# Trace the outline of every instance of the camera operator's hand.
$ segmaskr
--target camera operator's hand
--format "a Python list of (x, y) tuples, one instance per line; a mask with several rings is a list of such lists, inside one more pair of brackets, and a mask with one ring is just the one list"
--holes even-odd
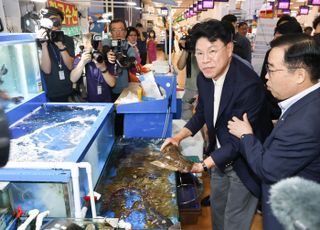
[(82, 64), (80, 65), (84, 66), (92, 60), (92, 58), (91, 51), (85, 51), (81, 56), (81, 58), (79, 64)]
[(36, 34), (37, 38), (41, 43), (46, 43), (44, 42), (49, 40), (48, 35), (48, 33), (46, 29), (42, 28), (38, 30)]
[(62, 43), (64, 42), (59, 41), (54, 43), (58, 48), (59, 49), (64, 49), (67, 47)]
[(185, 49), (186, 41), (185, 39), (180, 39), (179, 41), (179, 45), (184, 49)]
[(107, 53), (107, 58), (109, 63), (114, 64), (115, 64), (116, 60), (116, 56), (114, 52), (111, 50), (108, 52)]
[(105, 62), (100, 63), (94, 60), (93, 60), (97, 68), (102, 72), (106, 70), (107, 68), (106, 64), (105, 63)]

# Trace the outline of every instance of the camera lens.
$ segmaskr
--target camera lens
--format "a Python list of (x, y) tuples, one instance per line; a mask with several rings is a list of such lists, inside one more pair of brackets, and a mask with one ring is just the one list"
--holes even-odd
[(98, 62), (99, 63), (103, 63), (103, 61), (104, 59), (102, 54), (96, 51), (95, 50), (92, 54), (92, 58)]

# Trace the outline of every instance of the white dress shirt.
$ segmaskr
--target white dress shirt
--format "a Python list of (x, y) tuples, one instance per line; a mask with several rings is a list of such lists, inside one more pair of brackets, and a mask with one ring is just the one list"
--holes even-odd
[(279, 107), (280, 107), (282, 112), (280, 117), (282, 117), (282, 116), (289, 108), (290, 107), (299, 100), (308, 94), (319, 88), (320, 88), (320, 82), (318, 82), (318, 83), (312, 86), (297, 94), (285, 100), (278, 103)]
[[(226, 77), (227, 71), (229, 70), (229, 66), (228, 66), (223, 74), (216, 80), (212, 80), (214, 84), (214, 100), (213, 113), (213, 123), (214, 127), (217, 119), (220, 104), (222, 91), (224, 82)], [(220, 148), (221, 146), (217, 137), (216, 135), (216, 148)]]

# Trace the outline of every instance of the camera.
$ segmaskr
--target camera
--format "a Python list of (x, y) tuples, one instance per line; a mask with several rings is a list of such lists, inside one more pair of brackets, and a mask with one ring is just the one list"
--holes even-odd
[(51, 19), (47, 18), (43, 18), (41, 19), (40, 20), (40, 28), (44, 28), (46, 31), (46, 39), (43, 41), (47, 41), (49, 40), (54, 43), (57, 42), (63, 42), (64, 40), (64, 32), (59, 30), (52, 30), (54, 23)]
[(55, 43), (56, 42), (60, 42), (58, 41), (63, 42), (64, 40), (64, 32), (62, 31), (55, 30), (57, 31), (52, 31), (49, 33), (49, 37), (50, 41), (51, 41)]
[(107, 53), (110, 49), (115, 54), (116, 58), (116, 63), (122, 68), (129, 68), (134, 65), (136, 60), (135, 57), (131, 57), (127, 55), (128, 49), (129, 49), (129, 45), (126, 40), (123, 40), (120, 39), (116, 40), (107, 40), (106, 43), (107, 43), (105, 47), (104, 45), (104, 50), (105, 48)]
[(183, 49), (189, 52), (192, 52), (194, 50), (194, 46), (191, 40), (191, 36), (189, 35), (183, 35), (180, 40), (184, 40), (185, 42), (185, 47), (182, 47), (180, 43), (179, 42), (179, 47), (181, 51)]
[(91, 53), (92, 57), (92, 59), (93, 59), (99, 63), (103, 63), (104, 60), (106, 60), (106, 56), (102, 53), (99, 51), (98, 50), (99, 45), (102, 40), (102, 39), (101, 35), (93, 35), (91, 40), (91, 44), (93, 49)]

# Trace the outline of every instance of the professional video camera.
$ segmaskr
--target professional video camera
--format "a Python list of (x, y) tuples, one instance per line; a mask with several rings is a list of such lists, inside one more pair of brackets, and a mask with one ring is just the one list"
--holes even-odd
[(129, 68), (134, 65), (136, 60), (135, 57), (131, 57), (127, 55), (127, 54), (129, 47), (129, 46), (126, 40), (123, 40), (119, 39), (117, 40), (107, 40), (106, 42), (107, 44), (103, 47), (106, 52), (107, 52), (110, 50), (112, 50), (116, 57), (116, 63), (122, 68)]
[(107, 58), (106, 59), (106, 55), (105, 55), (99, 51), (98, 50), (99, 44), (102, 40), (102, 39), (101, 35), (93, 35), (92, 37), (91, 44), (93, 49), (91, 53), (92, 55), (92, 59), (93, 59), (99, 63), (103, 63)]
[[(47, 11), (46, 9), (42, 9), (40, 12), (40, 19), (39, 23), (40, 25), (40, 29), (43, 28), (46, 30), (46, 39), (42, 41), (46, 41), (50, 40), (52, 42), (57, 42), (61, 41), (61, 43), (64, 39), (64, 32), (59, 30), (52, 30), (53, 26), (57, 27), (60, 22), (59, 20), (54, 18), (52, 19), (42, 17), (47, 13)], [(41, 43), (41, 39), (40, 41)]]
[(188, 35), (183, 35), (180, 39), (180, 40), (185, 41), (185, 47), (182, 47), (180, 43), (179, 42), (179, 47), (181, 51), (183, 49), (189, 52), (193, 51), (194, 49), (194, 45), (191, 39), (191, 30)]

